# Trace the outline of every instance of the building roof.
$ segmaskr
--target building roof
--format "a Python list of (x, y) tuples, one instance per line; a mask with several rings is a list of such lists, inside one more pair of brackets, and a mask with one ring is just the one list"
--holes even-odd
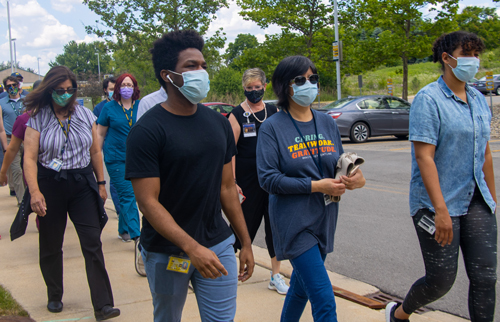
[[(45, 76), (39, 76), (38, 74), (30, 72), (20, 68), (17, 68), (17, 72), (19, 72), (23, 77), (23, 88), (26, 88), (31, 87), (34, 82), (39, 79), (43, 80)], [(0, 82), (4, 82), (2, 80), (11, 75), (11, 71), (10, 67), (8, 68), (0, 71)]]

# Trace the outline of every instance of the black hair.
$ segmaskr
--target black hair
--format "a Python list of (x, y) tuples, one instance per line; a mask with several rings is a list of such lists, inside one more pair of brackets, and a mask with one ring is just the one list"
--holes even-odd
[(33, 85), (33, 90), (34, 90), (43, 82), (40, 80), (38, 80), (34, 82)]
[(105, 79), (104, 78), (103, 85), (103, 91), (105, 92), (107, 89), (110, 82), (116, 84), (116, 79), (113, 77), (109, 77)]
[(278, 106), (283, 109), (287, 110), (289, 106), (289, 95), (290, 81), (296, 77), (305, 74), (310, 67), (312, 71), (315, 75), (317, 72), (315, 65), (309, 58), (297, 55), (299, 56), (290, 56), (283, 59), (276, 68), (272, 77), (272, 87), (274, 92), (278, 98)]
[(433, 48), (432, 47), (433, 55), (433, 62), (440, 62), (442, 70), (444, 71), (444, 63), (442, 59), (442, 55), (444, 52), (450, 55), (458, 48), (462, 47), (463, 51), (467, 53), (471, 53), (475, 51), (483, 52), (485, 48), (483, 41), (475, 34), (470, 32), (462, 31), (455, 31), (455, 32), (444, 34), (434, 41)]
[(154, 42), (153, 47), (150, 51), (155, 72), (155, 75), (162, 87), (166, 89), (164, 80), (162, 79), (160, 74), (162, 70), (167, 70), (174, 71), (177, 65), (179, 53), (184, 50), (189, 48), (193, 48), (197, 49), (201, 52), (204, 46), (204, 39), (194, 30), (183, 30), (181, 31), (173, 31), (163, 35), (162, 37)]

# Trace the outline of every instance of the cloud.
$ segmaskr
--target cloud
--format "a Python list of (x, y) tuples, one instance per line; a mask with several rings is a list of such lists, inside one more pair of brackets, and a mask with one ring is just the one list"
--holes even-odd
[(51, 0), (51, 4), (53, 9), (64, 13), (68, 13), (72, 11), (74, 9), (73, 5), (80, 4), (81, 4), (81, 0)]

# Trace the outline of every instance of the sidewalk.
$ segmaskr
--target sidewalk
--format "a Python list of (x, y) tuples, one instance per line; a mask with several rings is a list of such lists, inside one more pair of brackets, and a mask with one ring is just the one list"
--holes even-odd
[[(17, 210), (15, 198), (9, 196), (9, 188), (0, 186), (0, 259), (0, 282), (27, 311), (33, 319), (40, 322), (73, 321), (85, 320), (94, 321), (94, 317), (85, 272), (83, 259), (73, 224), (68, 220), (64, 245), (64, 311), (57, 314), (49, 313), (46, 308), (47, 301), (46, 289), (38, 264), (38, 234), (35, 224), (34, 215), (31, 216), (26, 235), (11, 243), (9, 234), (10, 226)], [(115, 306), (121, 310), (121, 316), (110, 321), (120, 322), (153, 321), (153, 308), (147, 279), (139, 276), (134, 270), (134, 243), (124, 243), (117, 238), (117, 226), (118, 222), (110, 201), (106, 206), (109, 217), (109, 221), (102, 233), (103, 248), (108, 272), (114, 292)], [(263, 321), (279, 321), (283, 302), (285, 297), (267, 289), (270, 277), (269, 268), (265, 267), (270, 264), (267, 250), (254, 246), (254, 254), (257, 265), (253, 276), (249, 281), (239, 284), (235, 322)], [(337, 297), (336, 297), (338, 320), (342, 322), (385, 322), (385, 310), (373, 310)], [(365, 295), (379, 291), (375, 287), (329, 272), (332, 284), (360, 295)], [(459, 322), (467, 320), (439, 312), (430, 312), (423, 315), (413, 315), (411, 322)], [(195, 295), (189, 292), (182, 318), (183, 322), (200, 321)], [(309, 303), (300, 321), (313, 322)], [(291, 264), (285, 260), (282, 265), (282, 273), (289, 276), (291, 272)]]

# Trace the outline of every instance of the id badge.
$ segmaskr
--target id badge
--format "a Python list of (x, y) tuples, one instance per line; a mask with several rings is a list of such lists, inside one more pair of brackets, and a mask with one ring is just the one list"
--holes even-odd
[(246, 137), (253, 137), (257, 136), (256, 130), (256, 126), (254, 122), (249, 122), (251, 123), (244, 123), (243, 126), (243, 136)]
[(419, 226), (431, 235), (433, 235), (435, 232), (436, 231), (435, 224), (434, 220), (426, 215), (423, 215), (419, 222), (418, 221), (418, 226)]
[(325, 194), (323, 195), (324, 197), (325, 206), (327, 206), (333, 202), (330, 195)]
[(187, 274), (189, 270), (191, 262), (189, 259), (171, 256), (170, 257), (169, 262), (166, 269), (170, 271), (173, 271), (181, 273)]
[(63, 164), (63, 161), (57, 158), (54, 158), (49, 164), (49, 168), (58, 172), (60, 172), (61, 169)]

